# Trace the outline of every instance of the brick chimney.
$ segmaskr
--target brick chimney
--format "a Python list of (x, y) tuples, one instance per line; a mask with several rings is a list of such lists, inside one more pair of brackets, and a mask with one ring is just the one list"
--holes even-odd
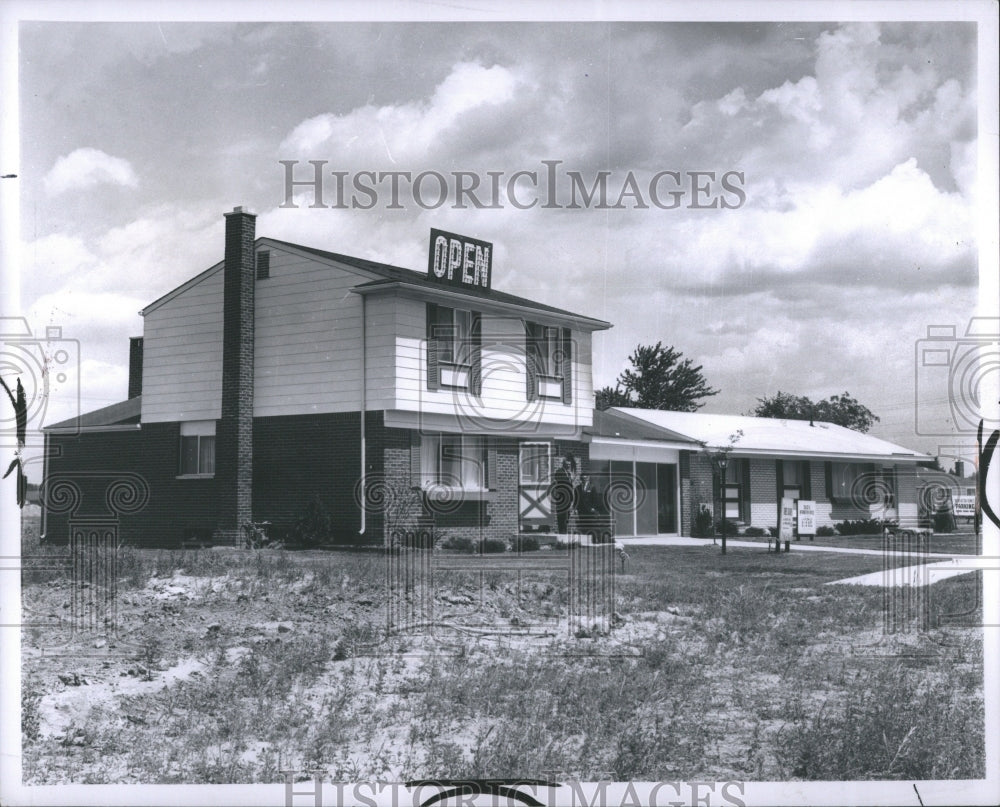
[(241, 524), (252, 519), (253, 410), (254, 368), (255, 216), (238, 207), (226, 215), (224, 274), (222, 387), (221, 414), (216, 433), (215, 479), (218, 493), (218, 520), (214, 538), (216, 543), (239, 544)]
[(143, 337), (130, 337), (129, 360), (128, 395), (129, 400), (142, 394), (143, 347)]

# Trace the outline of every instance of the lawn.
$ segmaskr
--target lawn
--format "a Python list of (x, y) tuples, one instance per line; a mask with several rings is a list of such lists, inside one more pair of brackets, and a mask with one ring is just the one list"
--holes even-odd
[(513, 571), (438, 570), (432, 587), (417, 583), (407, 596), (433, 605), (433, 619), (413, 630), (386, 635), (385, 560), (379, 553), (122, 549), (118, 570), (117, 633), (110, 641), (67, 631), (70, 583), (64, 571), (28, 568), (23, 575), (23, 759), (26, 784), (281, 782), (280, 769), (322, 767), (333, 780), (550, 775), (583, 780), (973, 778), (984, 776), (982, 641), (975, 624), (981, 580), (975, 573), (933, 585), (933, 612), (967, 614), (965, 622), (921, 632), (912, 621), (885, 635), (883, 592), (876, 587), (822, 585), (882, 568), (882, 557), (828, 553), (767, 553), (765, 548), (732, 548), (725, 557), (709, 544), (702, 547), (630, 547), (627, 569), (615, 578), (616, 627), (608, 634), (576, 639), (566, 626), (566, 574), (559, 566)]

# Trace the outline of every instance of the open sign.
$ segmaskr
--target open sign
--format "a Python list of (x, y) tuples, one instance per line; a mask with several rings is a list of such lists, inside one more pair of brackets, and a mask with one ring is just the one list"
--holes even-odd
[(431, 228), (428, 275), (432, 279), (460, 286), (476, 286), (489, 289), (491, 281), (492, 243)]

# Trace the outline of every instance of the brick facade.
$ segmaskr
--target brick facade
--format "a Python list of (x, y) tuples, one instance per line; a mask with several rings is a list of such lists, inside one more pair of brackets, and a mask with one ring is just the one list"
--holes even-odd
[(679, 467), (681, 494), (681, 534), (689, 536), (693, 534), (694, 520), (702, 505), (706, 505), (715, 514), (719, 508), (714, 499), (713, 469), (710, 458), (701, 452), (681, 451)]
[[(77, 436), (47, 435), (49, 458), (41, 493), (45, 516), (43, 529), (46, 542), (63, 544), (69, 541), (69, 519), (118, 516), (120, 541), (145, 546), (178, 546), (187, 537), (210, 537), (217, 519), (217, 484), (214, 478), (179, 478), (180, 460), (180, 432), (178, 423), (143, 424), (142, 430), (84, 433)], [(72, 490), (74, 504), (65, 497), (66, 490)]]

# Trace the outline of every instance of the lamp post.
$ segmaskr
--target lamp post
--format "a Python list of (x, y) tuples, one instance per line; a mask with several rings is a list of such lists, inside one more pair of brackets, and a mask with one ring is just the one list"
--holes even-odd
[(728, 457), (727, 453), (720, 452), (713, 457), (720, 474), (721, 524), (722, 522), (722, 529), (721, 554), (726, 554), (727, 521), (726, 514), (726, 495), (727, 475)]

